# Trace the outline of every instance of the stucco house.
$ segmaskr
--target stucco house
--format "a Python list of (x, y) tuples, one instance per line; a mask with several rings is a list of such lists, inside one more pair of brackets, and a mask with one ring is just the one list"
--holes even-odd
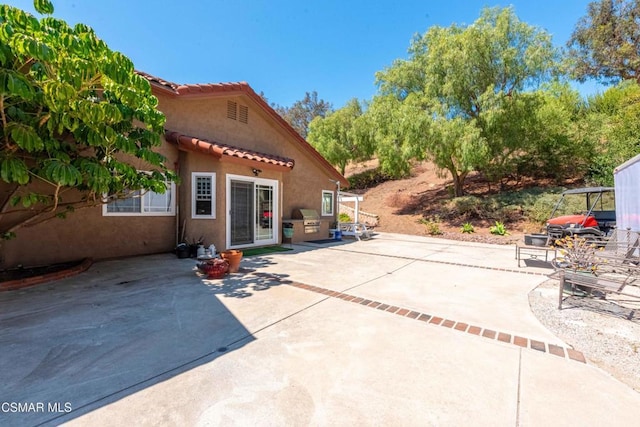
[[(17, 237), (1, 245), (2, 268), (9, 268), (18, 265), (40, 265), (89, 257), (99, 259), (170, 251), (182, 240), (192, 240), (203, 236), (207, 244), (213, 243), (219, 249), (246, 248), (282, 243), (282, 223), (294, 223), (294, 242), (326, 238), (337, 216), (336, 185), (346, 186), (348, 182), (246, 83), (198, 84), (180, 85), (140, 72), (150, 82), (154, 94), (159, 100), (158, 109), (166, 115), (166, 131), (162, 145), (157, 151), (167, 157), (167, 165), (172, 165), (181, 178), (180, 185), (171, 184), (164, 195), (148, 192), (138, 197), (75, 212), (62, 221), (57, 219), (32, 227), (19, 229)], [(301, 209), (310, 209), (318, 213), (319, 226), (304, 228), (302, 219), (292, 219), (292, 215)]]

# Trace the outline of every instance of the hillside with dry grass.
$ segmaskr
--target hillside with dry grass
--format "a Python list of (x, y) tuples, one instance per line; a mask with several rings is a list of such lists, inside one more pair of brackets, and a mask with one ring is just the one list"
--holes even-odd
[[(508, 244), (520, 240), (525, 233), (540, 232), (541, 224), (528, 220), (519, 206), (510, 206), (508, 211), (503, 210), (500, 214), (468, 209), (462, 215), (449, 207), (453, 202), (448, 187), (453, 183), (449, 177), (438, 174), (436, 168), (429, 162), (415, 163), (410, 178), (391, 180), (376, 176), (366, 188), (346, 190), (364, 195), (364, 200), (360, 205), (360, 210), (379, 215), (379, 222), (375, 229), (378, 231), (426, 236), (430, 235), (451, 239), (502, 244)], [(550, 182), (525, 180), (508, 183), (501, 189), (496, 185), (490, 185), (479, 176), (471, 174), (467, 179), (466, 185), (467, 194), (483, 198), (503, 192), (516, 192), (522, 189), (537, 186), (553, 186)], [(378, 166), (377, 159), (350, 165), (345, 174), (347, 178), (374, 172)], [(503, 222), (510, 233), (506, 236), (498, 236), (490, 233), (489, 229), (497, 221)], [(461, 229), (464, 223), (472, 224), (474, 233), (462, 233)]]

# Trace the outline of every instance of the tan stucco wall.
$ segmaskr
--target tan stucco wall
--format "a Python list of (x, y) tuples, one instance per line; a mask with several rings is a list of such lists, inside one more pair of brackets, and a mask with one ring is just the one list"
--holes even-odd
[[(179, 152), (175, 146), (166, 142), (157, 150), (167, 157), (167, 167), (178, 167), (182, 183), (177, 187), (178, 217), (103, 217), (101, 208), (88, 208), (70, 214), (66, 220), (56, 220), (31, 228), (19, 230), (17, 239), (4, 243), (0, 249), (0, 268), (9, 268), (18, 265), (39, 265), (91, 257), (95, 259), (168, 251), (174, 248), (177, 236), (192, 239), (204, 235), (208, 244), (213, 243), (220, 249), (226, 247), (226, 174), (253, 177), (251, 165), (216, 160), (213, 156), (192, 152)], [(167, 118), (166, 129), (241, 148), (295, 159), (294, 170), (284, 172), (271, 170), (268, 166), (256, 166), (261, 169), (260, 178), (279, 180), (280, 206), (278, 241), (282, 236), (281, 221), (289, 219), (294, 208), (314, 209), (321, 213), (322, 190), (336, 191), (327, 171), (319, 166), (315, 158), (299, 146), (299, 142), (280, 126), (246, 95), (234, 95), (230, 97), (188, 98), (174, 98), (158, 93), (159, 108)], [(191, 219), (191, 171), (216, 173), (216, 219)], [(322, 217), (321, 232), (304, 235), (300, 224), (296, 221), (294, 242), (325, 238), (335, 217)], [(249, 108), (249, 119), (247, 124), (227, 118), (227, 102), (229, 98)], [(146, 169), (141, 162), (133, 164), (140, 169)]]
[[(190, 152), (184, 152), (181, 164), (181, 177), (182, 183), (179, 196), (181, 217), (180, 224), (180, 236), (184, 235), (186, 241), (191, 241), (203, 236), (207, 245), (213, 243), (219, 249), (226, 249), (227, 212), (226, 207), (226, 195), (227, 175), (245, 176), (249, 178), (253, 178), (252, 168), (248, 166), (222, 162), (218, 161), (212, 157)], [(192, 182), (191, 176), (192, 172), (216, 172), (216, 219), (192, 219), (192, 213), (191, 188)], [(294, 193), (288, 196), (294, 203), (278, 205), (279, 214), (278, 221), (278, 237), (281, 242), (282, 229), (282, 221), (295, 223), (294, 242), (318, 239), (327, 237), (330, 223), (334, 221), (334, 217), (322, 217), (321, 232), (306, 235), (303, 233), (301, 221), (289, 220), (292, 210), (297, 207), (307, 207), (311, 205), (297, 198)], [(265, 179), (275, 180), (279, 182), (279, 194), (286, 193), (287, 187), (283, 185), (283, 177), (292, 172), (280, 172), (264, 169), (259, 177)], [(308, 187), (312, 187), (314, 183), (305, 181)], [(321, 190), (319, 190), (317, 199), (321, 200)], [(321, 213), (318, 201), (317, 211)], [(185, 232), (181, 231), (183, 226), (187, 228)]]
[[(97, 259), (163, 252), (171, 250), (175, 245), (176, 216), (161, 217), (149, 216), (102, 216), (102, 206), (80, 209), (68, 214), (66, 219), (54, 219), (32, 227), (17, 229), (16, 238), (2, 243), (0, 247), (0, 268), (12, 268), (18, 265), (31, 266), (76, 260), (86, 257)], [(164, 144), (155, 150), (167, 156), (167, 166), (172, 169), (178, 161), (178, 150), (172, 145)], [(143, 162), (136, 159), (132, 164), (140, 170), (149, 169)]]
[(97, 259), (163, 252), (171, 250), (175, 245), (175, 237), (171, 230), (175, 230), (175, 217), (102, 217), (101, 208), (89, 208), (72, 213), (64, 220), (56, 219), (32, 228), (24, 228), (17, 231), (17, 239), (3, 243), (4, 267), (9, 268), (21, 264), (26, 266), (41, 265), (80, 259), (86, 257)]
[[(336, 191), (336, 185), (330, 181), (330, 175), (318, 164), (317, 160), (300, 147), (295, 139), (265, 114), (261, 108), (246, 96), (185, 99), (159, 95), (159, 107), (167, 116), (167, 129), (215, 142), (294, 159), (295, 167), (289, 172), (274, 172), (265, 167), (259, 177), (281, 180), (281, 188), (282, 208), (279, 217), (288, 222), (294, 209), (299, 208), (315, 209), (321, 215), (322, 190)], [(187, 235), (197, 237), (206, 233), (197, 234), (206, 228), (215, 234), (215, 244), (217, 248), (223, 247), (226, 229), (226, 213), (220, 210), (224, 205), (226, 190), (226, 173), (253, 176), (251, 172), (252, 167), (208, 160), (203, 155), (189, 153), (187, 162), (181, 164), (181, 171), (197, 170), (201, 172), (217, 172), (218, 210), (215, 224), (202, 223), (207, 220), (190, 220), (192, 207), (188, 206)], [(246, 105), (249, 110), (249, 119), (247, 124), (226, 117), (228, 100), (232, 100), (241, 105)], [(296, 229), (293, 241), (298, 241), (324, 238), (328, 236), (330, 224), (335, 221), (335, 217), (321, 217), (322, 222), (321, 231), (317, 233), (304, 235)], [(182, 194), (190, 194), (191, 176), (183, 177)], [(181, 212), (185, 212), (185, 207), (181, 207)]]

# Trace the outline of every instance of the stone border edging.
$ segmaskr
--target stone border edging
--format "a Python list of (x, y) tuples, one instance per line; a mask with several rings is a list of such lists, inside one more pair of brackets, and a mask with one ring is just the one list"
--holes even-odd
[(424, 322), (435, 326), (439, 326), (481, 337), (492, 340), (496, 340), (506, 344), (511, 344), (523, 348), (535, 350), (586, 364), (586, 359), (582, 352), (570, 348), (566, 348), (552, 344), (520, 336), (492, 330), (469, 324), (427, 314), (396, 306), (386, 304), (327, 289), (295, 282), (287, 283), (294, 287), (326, 295), (329, 297), (336, 298), (384, 311), (401, 316)]
[(90, 258), (85, 258), (82, 262), (75, 266), (64, 270), (30, 277), (22, 279), (13, 280), (0, 283), (0, 291), (7, 291), (16, 290), (45, 283), (51, 281), (58, 280), (76, 275), (87, 270), (93, 264), (93, 260)]

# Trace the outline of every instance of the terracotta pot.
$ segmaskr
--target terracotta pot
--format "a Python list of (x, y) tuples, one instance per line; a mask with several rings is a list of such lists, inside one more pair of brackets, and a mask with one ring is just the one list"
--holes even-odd
[(243, 256), (243, 252), (238, 250), (228, 250), (220, 252), (220, 256), (224, 259), (229, 262), (229, 273), (235, 273), (239, 271), (240, 262)]

